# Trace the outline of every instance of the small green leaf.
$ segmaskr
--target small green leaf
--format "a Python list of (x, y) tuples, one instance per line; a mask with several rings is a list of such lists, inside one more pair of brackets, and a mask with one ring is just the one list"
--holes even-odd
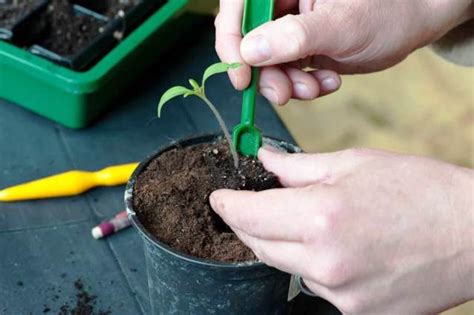
[(161, 98), (158, 106), (157, 113), (158, 117), (160, 117), (162, 108), (165, 104), (173, 98), (190, 93), (192, 94), (194, 92), (182, 86), (176, 86), (169, 89), (163, 94)]
[(242, 65), (239, 63), (230, 63), (232, 64), (224, 63), (217, 63), (208, 67), (205, 72), (203, 76), (202, 83), (203, 88), (208, 78), (216, 74), (222, 73), (227, 71), (230, 69), (235, 69), (240, 67)]
[(194, 90), (195, 91), (199, 91), (200, 89), (200, 87), (198, 83), (193, 79), (190, 79), (188, 80), (190, 84)]

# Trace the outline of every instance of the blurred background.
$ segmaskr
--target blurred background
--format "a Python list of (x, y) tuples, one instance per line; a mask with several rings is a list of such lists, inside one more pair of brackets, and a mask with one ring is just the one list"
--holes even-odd
[[(427, 47), (414, 53), (401, 63), (393, 68), (379, 73), (353, 76), (344, 76), (341, 89), (336, 93), (310, 102), (294, 101), (285, 106), (277, 108), (278, 113), (299, 145), (307, 152), (322, 152), (339, 150), (351, 147), (369, 147), (432, 157), (462, 166), (472, 168), (474, 164), (474, 69), (458, 66), (448, 62), (437, 56)], [(442, 314), (446, 315), (474, 315), (474, 301)]]
[(342, 88), (334, 94), (311, 102), (292, 101), (289, 105), (277, 109), (280, 116), (299, 144), (308, 152), (334, 151), (350, 147), (367, 147), (383, 149), (412, 154), (425, 155), (467, 167), (472, 167), (474, 162), (474, 69), (458, 66), (441, 59), (428, 48), (424, 48), (409, 56), (404, 62), (386, 71), (367, 75), (344, 76)]

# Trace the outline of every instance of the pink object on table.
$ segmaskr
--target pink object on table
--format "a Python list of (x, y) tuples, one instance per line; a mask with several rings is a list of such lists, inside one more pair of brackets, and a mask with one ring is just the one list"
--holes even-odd
[(128, 218), (126, 211), (122, 211), (115, 216), (109, 221), (105, 221), (93, 228), (91, 232), (93, 237), (96, 239), (104, 238), (130, 226), (131, 224)]

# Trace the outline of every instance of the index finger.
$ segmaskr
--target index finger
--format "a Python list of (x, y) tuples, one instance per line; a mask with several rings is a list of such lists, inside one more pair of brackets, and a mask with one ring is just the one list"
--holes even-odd
[(242, 64), (242, 66), (234, 70), (229, 71), (229, 76), (232, 83), (236, 89), (243, 90), (250, 84), (250, 68), (243, 60), (240, 55), (240, 44), (242, 40), (241, 28), (244, 5), (244, 0), (220, 0), (220, 9), (215, 21), (216, 35), (215, 48), (218, 55), (222, 62), (229, 63), (238, 62)]
[(322, 212), (331, 207), (331, 198), (328, 198), (330, 192), (322, 186), (312, 186), (314, 187), (273, 189), (257, 192), (247, 191), (219, 190), (212, 193), (210, 197), (211, 206), (231, 228), (237, 229), (257, 238), (269, 240), (277, 240), (301, 242), (307, 241), (310, 232), (312, 236), (315, 229), (324, 228), (326, 224), (325, 217)]

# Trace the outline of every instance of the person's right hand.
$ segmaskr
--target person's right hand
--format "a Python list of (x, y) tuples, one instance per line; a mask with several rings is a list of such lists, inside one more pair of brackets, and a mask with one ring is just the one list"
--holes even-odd
[[(416, 49), (434, 41), (450, 30), (473, 16), (472, 0), (419, 0), (415, 1), (361, 0), (340, 1), (328, 0), (276, 0), (276, 20), (269, 22), (254, 30), (242, 39), (241, 32), (242, 15), (244, 0), (220, 0), (220, 11), (216, 19), (216, 50), (222, 62), (240, 62), (245, 65), (229, 73), (233, 85), (240, 90), (248, 86), (250, 79), (250, 65), (262, 67), (259, 91), (272, 103), (281, 105), (286, 103), (292, 98), (308, 100), (333, 92), (339, 88), (341, 80), (338, 74), (375, 72), (395, 65)], [(308, 67), (319, 70), (313, 71), (302, 71)]]
[(287, 154), (263, 148), (257, 154), (264, 167), (277, 176), (284, 187), (257, 192), (250, 191), (218, 190), (210, 194), (210, 204), (242, 241), (265, 263), (288, 273), (301, 276), (311, 291), (330, 302), (346, 315), (353, 314), (435, 314), (474, 298), (474, 171), (427, 158), (397, 154), (378, 150), (356, 149), (320, 154)]

